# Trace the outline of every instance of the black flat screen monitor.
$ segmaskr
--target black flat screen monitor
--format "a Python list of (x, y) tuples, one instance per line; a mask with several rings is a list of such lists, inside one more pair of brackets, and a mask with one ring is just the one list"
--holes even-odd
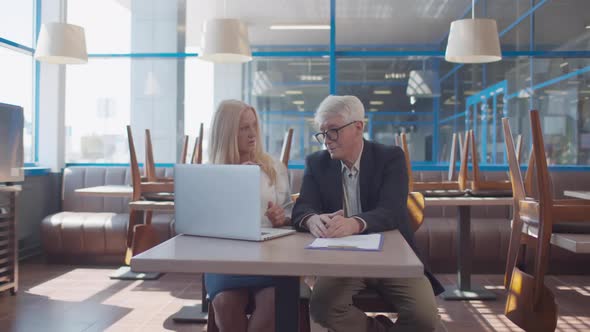
[(0, 103), (0, 184), (5, 183), (22, 182), (24, 180), (23, 132), (24, 120), (23, 107)]

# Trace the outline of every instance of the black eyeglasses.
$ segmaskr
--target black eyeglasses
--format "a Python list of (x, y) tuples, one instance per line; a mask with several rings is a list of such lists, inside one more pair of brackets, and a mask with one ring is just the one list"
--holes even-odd
[(320, 144), (324, 144), (326, 138), (331, 139), (329, 140), (334, 141), (338, 140), (338, 134), (340, 130), (358, 121), (353, 121), (351, 122), (346, 124), (340, 127), (331, 129), (321, 132), (316, 133), (314, 136), (316, 139)]

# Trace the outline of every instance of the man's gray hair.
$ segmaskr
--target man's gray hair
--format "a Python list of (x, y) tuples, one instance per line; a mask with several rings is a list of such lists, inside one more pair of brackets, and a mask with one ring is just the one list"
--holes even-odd
[(359, 121), (364, 121), (365, 112), (363, 104), (356, 96), (346, 95), (344, 96), (330, 95), (323, 100), (316, 111), (314, 120), (319, 127), (328, 117), (335, 115), (339, 115), (343, 117), (346, 122)]

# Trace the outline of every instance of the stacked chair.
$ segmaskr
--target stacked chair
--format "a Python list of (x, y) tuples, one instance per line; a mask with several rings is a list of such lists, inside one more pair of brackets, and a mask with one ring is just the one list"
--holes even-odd
[[(551, 181), (545, 156), (544, 143), (538, 111), (534, 110), (529, 113), (533, 139), (533, 147), (527, 173), (527, 180), (523, 182), (508, 119), (503, 119), (504, 132), (514, 200), (512, 227), (505, 278), (505, 287), (509, 290), (504, 314), (515, 324), (527, 331), (554, 331), (557, 323), (557, 306), (552, 292), (544, 283), (549, 261), (550, 245), (554, 244), (570, 250), (571, 248), (563, 243), (572, 243), (583, 238), (587, 243), (590, 233), (590, 201), (578, 199), (553, 199)], [(534, 168), (538, 198), (532, 198), (533, 167)], [(528, 260), (526, 256), (532, 256), (532, 263)]]

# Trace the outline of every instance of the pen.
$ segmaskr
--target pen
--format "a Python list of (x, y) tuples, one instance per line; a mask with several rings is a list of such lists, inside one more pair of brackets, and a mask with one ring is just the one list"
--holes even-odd
[(283, 210), (285, 208), (286, 208), (291, 205), (295, 203), (294, 201), (290, 201), (282, 205)]

